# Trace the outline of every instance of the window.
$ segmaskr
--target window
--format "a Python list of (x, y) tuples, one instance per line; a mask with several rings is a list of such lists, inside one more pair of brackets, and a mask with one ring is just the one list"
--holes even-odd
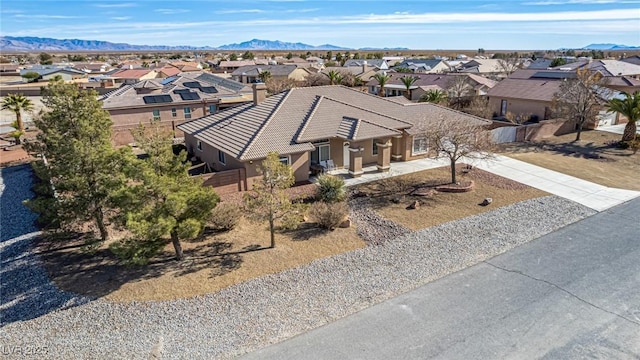
[(219, 150), (218, 153), (218, 160), (221, 164), (225, 165), (226, 163), (225, 157), (225, 153)]
[(161, 120), (160, 111), (161, 110), (155, 109), (153, 111), (153, 118), (152, 116), (153, 121), (159, 121)]
[(177, 110), (176, 108), (172, 108), (171, 111), (172, 116), (173, 118), (177, 117)]
[(328, 140), (323, 141), (325, 142), (313, 142), (316, 148), (315, 150), (311, 152), (311, 162), (318, 165), (321, 161), (325, 161), (330, 159), (330, 148)]
[(502, 116), (506, 115), (507, 109), (507, 100), (501, 100), (501, 110), (500, 115)]
[(210, 114), (214, 114), (217, 113), (217, 105), (209, 105), (209, 112)]
[(378, 143), (382, 143), (383, 142), (379, 139), (373, 139), (372, 142), (372, 154), (374, 155), (378, 155)]
[(202, 151), (202, 144), (200, 140), (197, 140), (197, 149), (200, 151)]
[(428, 140), (426, 137), (422, 136), (417, 136), (413, 138), (413, 149), (412, 154), (416, 155), (420, 154), (424, 154), (427, 152), (428, 148)]
[(290, 161), (289, 156), (281, 156), (279, 159), (279, 160), (282, 164), (289, 165), (290, 163)]
[(186, 119), (190, 119), (191, 117), (191, 109), (189, 107), (185, 107), (184, 110), (184, 118)]

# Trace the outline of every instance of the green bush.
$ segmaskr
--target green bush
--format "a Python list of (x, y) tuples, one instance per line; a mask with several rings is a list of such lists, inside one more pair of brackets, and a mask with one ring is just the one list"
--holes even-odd
[(231, 203), (219, 203), (212, 211), (212, 215), (211, 219), (208, 224), (211, 227), (216, 230), (223, 231), (229, 231), (235, 228), (239, 222), (240, 218), (242, 217), (242, 213), (241, 209), (237, 204)]
[(324, 202), (329, 203), (335, 203), (344, 201), (346, 198), (345, 184), (344, 180), (340, 177), (324, 174), (323, 174), (318, 177), (318, 186), (319, 184), (317, 195), (318, 199)]
[(317, 202), (312, 204), (309, 211), (309, 218), (321, 227), (331, 230), (337, 228), (340, 224), (348, 215), (348, 205), (344, 202), (327, 203), (325, 202)]
[(146, 265), (150, 259), (156, 255), (165, 245), (166, 241), (162, 239), (150, 240), (126, 239), (112, 244), (109, 246), (109, 250), (120, 259), (126, 263), (132, 265)]

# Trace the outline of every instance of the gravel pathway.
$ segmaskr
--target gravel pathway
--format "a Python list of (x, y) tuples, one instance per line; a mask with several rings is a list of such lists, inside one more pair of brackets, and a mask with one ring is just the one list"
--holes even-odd
[(189, 299), (161, 302), (113, 303), (98, 300), (64, 310), (55, 311), (28, 321), (17, 321), (0, 328), (0, 343), (3, 354), (10, 358), (21, 358), (21, 354), (9, 351), (9, 346), (46, 347), (46, 354), (40, 353), (39, 358), (56, 359), (96, 358), (105, 359), (146, 359), (152, 350), (164, 353), (164, 359), (189, 359), (230, 358), (298, 334), (351, 314), (401, 293), (505, 251), (595, 213), (586, 207), (555, 196), (550, 196), (526, 201), (479, 215), (404, 235), (381, 244), (317, 260), (307, 265), (237, 284), (219, 292)]

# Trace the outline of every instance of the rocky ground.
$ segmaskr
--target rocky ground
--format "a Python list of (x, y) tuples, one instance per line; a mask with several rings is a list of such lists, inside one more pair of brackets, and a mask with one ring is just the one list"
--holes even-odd
[[(490, 212), (414, 232), (383, 219), (356, 202), (352, 204), (352, 215), (360, 233), (367, 240), (379, 244), (328, 258), (319, 259), (306, 265), (232, 286), (219, 292), (193, 298), (161, 302), (114, 303), (99, 299), (93, 301), (57, 290), (48, 280), (35, 256), (29, 254), (30, 228), (24, 222), (25, 230), (19, 233), (3, 236), (0, 244), (1, 276), (3, 284), (17, 288), (1, 294), (2, 325), (0, 332), (1, 353), (8, 358), (22, 358), (26, 350), (39, 349), (38, 358), (52, 359), (102, 358), (146, 359), (153, 349), (167, 359), (230, 358), (285, 339), (348, 315), (455, 271), (459, 270), (596, 213), (578, 204), (552, 195), (500, 208)], [(18, 208), (17, 202), (24, 197), (30, 182), (26, 178), (15, 181), (1, 193), (3, 209), (2, 228), (6, 228), (4, 207)], [(17, 194), (7, 196), (8, 189)]]

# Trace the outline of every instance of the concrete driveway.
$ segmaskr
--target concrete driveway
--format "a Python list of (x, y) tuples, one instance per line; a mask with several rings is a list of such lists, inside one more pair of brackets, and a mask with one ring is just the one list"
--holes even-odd
[(243, 359), (521, 359), (638, 359), (640, 355), (640, 281), (640, 243), (637, 238), (637, 225), (640, 221), (640, 198), (580, 221), (509, 252), (441, 279), (351, 316), (283, 342), (247, 355)]
[[(599, 127), (595, 130), (608, 132), (622, 135), (624, 131), (626, 124), (618, 124), (620, 125), (604, 126)], [(640, 134), (640, 127), (639, 126), (636, 133)]]

